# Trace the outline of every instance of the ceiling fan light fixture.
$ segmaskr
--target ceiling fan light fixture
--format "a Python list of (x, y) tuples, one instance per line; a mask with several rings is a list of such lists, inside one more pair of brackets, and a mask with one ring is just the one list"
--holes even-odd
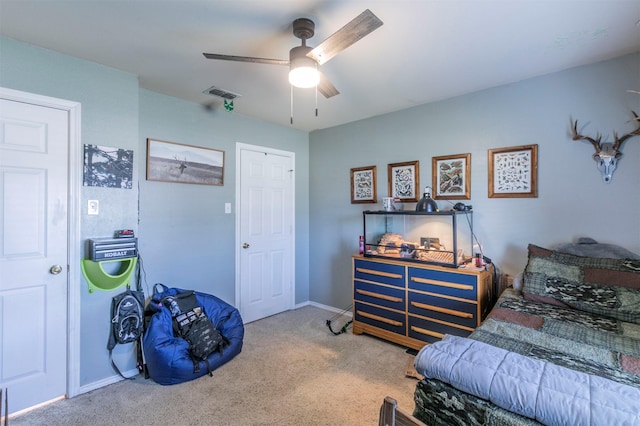
[(319, 74), (315, 68), (307, 67), (299, 67), (291, 70), (289, 74), (289, 83), (295, 87), (302, 88), (311, 88), (317, 86), (319, 79)]
[(316, 88), (316, 99), (319, 92), (327, 99), (340, 94), (333, 84), (319, 71), (319, 66), (324, 64), (332, 58), (382, 25), (382, 21), (368, 9), (367, 9), (323, 41), (316, 48), (306, 47), (306, 41), (315, 35), (315, 23), (309, 18), (299, 18), (294, 20), (292, 24), (293, 35), (301, 41), (302, 45), (290, 50), (289, 60), (242, 56), (211, 53), (202, 53), (208, 59), (279, 65), (290, 65), (289, 81), (293, 100), (293, 87), (304, 88)]
[(306, 55), (312, 48), (305, 46), (299, 46), (290, 50), (290, 64), (289, 81), (294, 87), (303, 88), (309, 88), (317, 86), (320, 79), (320, 75), (317, 69), (317, 63)]

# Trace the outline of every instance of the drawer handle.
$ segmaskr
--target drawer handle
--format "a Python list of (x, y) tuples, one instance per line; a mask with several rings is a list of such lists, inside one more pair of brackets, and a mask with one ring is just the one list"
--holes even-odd
[(451, 283), (433, 280), (420, 278), (416, 277), (411, 277), (412, 281), (423, 284), (430, 284), (445, 287), (472, 291), (470, 290), (474, 290), (474, 286), (470, 285)]
[(362, 295), (368, 296), (385, 300), (398, 303), (402, 302), (402, 298), (395, 297), (376, 293), (364, 290), (357, 289), (356, 292)]
[(372, 314), (365, 312), (361, 311), (357, 311), (358, 314), (364, 317), (382, 322), (391, 325), (398, 327), (404, 325), (400, 322), (386, 318)]
[(463, 318), (473, 318), (473, 314), (449, 309), (417, 302), (411, 302), (411, 305), (422, 309), (426, 309), (439, 312), (456, 316)]
[(436, 332), (432, 331), (422, 328), (414, 326), (411, 326), (411, 330), (415, 332), (423, 334), (442, 339), (444, 335), (441, 333)]
[(401, 279), (402, 275), (401, 274), (397, 274), (380, 271), (362, 268), (356, 268), (356, 271), (362, 273), (374, 275), (382, 276), (390, 278)]

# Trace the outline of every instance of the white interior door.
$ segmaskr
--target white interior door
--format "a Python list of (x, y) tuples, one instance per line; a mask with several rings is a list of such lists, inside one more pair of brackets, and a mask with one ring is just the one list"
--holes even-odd
[(294, 303), (294, 188), (293, 153), (247, 146), (239, 147), (237, 153), (239, 161), (238, 183), (239, 191), (237, 211), (238, 223), (237, 242), (240, 246), (237, 252), (239, 261), (238, 276), (239, 289), (236, 293), (240, 312), (245, 323), (269, 316), (292, 308)]
[(65, 395), (67, 389), (68, 251), (68, 183), (69, 111), (0, 98), (0, 354), (0, 387), (8, 388), (10, 414)]

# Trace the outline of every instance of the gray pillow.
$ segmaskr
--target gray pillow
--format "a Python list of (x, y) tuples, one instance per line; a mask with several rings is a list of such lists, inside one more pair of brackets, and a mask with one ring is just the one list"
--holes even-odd
[(640, 255), (634, 253), (618, 245), (600, 243), (588, 237), (583, 237), (578, 239), (577, 243), (567, 243), (561, 244), (555, 247), (555, 251), (572, 254), (578, 256), (597, 258), (631, 259), (640, 259)]

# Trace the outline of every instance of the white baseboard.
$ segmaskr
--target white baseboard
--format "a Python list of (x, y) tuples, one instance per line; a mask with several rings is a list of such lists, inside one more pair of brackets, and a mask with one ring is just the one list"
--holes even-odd
[(352, 312), (349, 308), (349, 310), (345, 311), (345, 309), (341, 309), (326, 305), (315, 302), (310, 301), (300, 305), (304, 306), (308, 305), (316, 307), (325, 310), (336, 313), (343, 313), (345, 316), (352, 317)]
[[(125, 379), (118, 375), (114, 375), (109, 377), (81, 386), (75, 396), (95, 390), (118, 382)], [(144, 376), (140, 375), (138, 370), (135, 368), (128, 371), (124, 371), (123, 374), (127, 377), (139, 377), (144, 379)]]
[(310, 302), (308, 301), (304, 302), (298, 304), (295, 304), (293, 308), (294, 310), (297, 309), (310, 305)]

